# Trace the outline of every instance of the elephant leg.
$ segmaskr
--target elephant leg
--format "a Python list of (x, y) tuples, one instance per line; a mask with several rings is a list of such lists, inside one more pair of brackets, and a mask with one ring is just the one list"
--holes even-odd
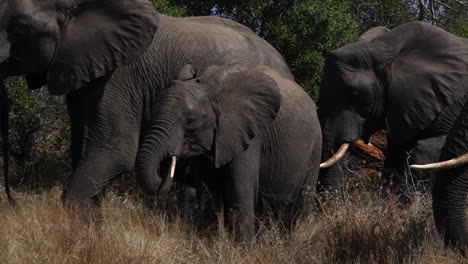
[(64, 193), (64, 198), (68, 200), (77, 201), (83, 204), (89, 204), (103, 189), (107, 185), (111, 179), (120, 174), (124, 171), (118, 161), (120, 160), (116, 154), (108, 152), (90, 151), (94, 153), (91, 158), (89, 154), (87, 158), (82, 159), (78, 162)]
[(189, 215), (189, 211), (190, 212), (195, 209), (196, 209), (196, 190), (194, 187), (187, 185), (186, 184), (183, 188), (182, 207), (183, 210), (185, 215)]
[(259, 152), (259, 146), (254, 145), (249, 145), (249, 149), (243, 152), (224, 169), (225, 171), (223, 183), (223, 196), (225, 221), (225, 225), (233, 231), (237, 240), (251, 241), (255, 235), (255, 207), (257, 200), (257, 196), (259, 172)]
[(72, 155), (73, 171), (63, 196), (64, 199), (81, 201), (79, 203), (87, 203), (106, 186), (111, 179), (124, 172), (133, 170), (137, 152), (141, 118), (141, 105), (131, 105), (130, 97), (134, 99), (134, 95), (106, 78), (102, 78), (93, 88), (83, 88), (71, 93), (67, 99), (67, 104), (72, 126)]
[(222, 210), (222, 179), (219, 174), (219, 170), (215, 169), (211, 161), (202, 158), (191, 164), (191, 170), (189, 174), (189, 181), (191, 185), (195, 187), (196, 191), (197, 217), (202, 225), (199, 227), (203, 229), (207, 227), (214, 228), (218, 226), (218, 224)]
[(83, 113), (83, 109), (81, 109), (82, 104), (79, 103), (79, 94), (76, 92), (72, 92), (67, 94), (66, 101), (67, 99), (67, 105), (68, 113), (71, 121), (71, 155), (72, 169), (75, 170), (79, 160), (82, 151), (83, 131), (84, 118)]
[(382, 173), (382, 177), (384, 181), (384, 189), (400, 196), (401, 198), (408, 199), (409, 192), (414, 184), (410, 173), (408, 167), (408, 154), (407, 156), (408, 149), (402, 146), (394, 145), (389, 144), (386, 153), (386, 159), (384, 163), (384, 169)]

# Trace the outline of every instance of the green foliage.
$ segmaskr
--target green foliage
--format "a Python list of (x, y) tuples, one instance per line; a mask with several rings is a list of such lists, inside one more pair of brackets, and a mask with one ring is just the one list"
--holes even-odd
[(28, 90), (26, 83), (23, 78), (16, 77), (6, 80), (5, 85), (9, 93), (10, 105), (10, 142), (13, 155), (17, 157), (22, 156), (27, 159), (31, 154), (32, 142), (33, 133), (40, 127), (40, 122), (38, 114), (39, 112), (39, 99)]
[(399, 0), (384, 0), (380, 1), (370, 0), (356, 0), (351, 2), (351, 11), (359, 25), (362, 33), (372, 27), (379, 26), (385, 26), (389, 28), (393, 28), (401, 24), (416, 20), (418, 17), (418, 1), (416, 0), (405, 1)]
[(351, 8), (352, 12), (360, 26), (362, 32), (374, 26), (385, 26), (392, 28), (405, 23), (418, 20), (427, 22), (434, 25), (441, 27), (450, 32), (463, 37), (468, 37), (468, 3), (458, 0), (446, 0), (442, 1), (426, 0), (384, 0), (380, 1), (372, 0), (356, 0), (351, 2)]
[(266, 39), (282, 53), (285, 58), (295, 77), (297, 82), (316, 99), (318, 92), (324, 64), (326, 56), (330, 51), (340, 47), (354, 40), (357, 36), (358, 27), (349, 12), (348, 6), (346, 2), (334, 0), (325, 0), (321, 1), (308, 0), (299, 2), (284, 14), (282, 18), (268, 22), (265, 30)]
[(172, 4), (169, 0), (150, 0), (150, 1), (157, 9), (160, 13), (167, 15), (176, 17), (180, 17), (187, 16), (187, 14), (188, 10), (184, 7), (185, 6)]
[(19, 77), (13, 77), (4, 81), (9, 94), (10, 104), (10, 154), (13, 158), (13, 162), (12, 175), (11, 179), (13, 183), (21, 183), (30, 187), (34, 187), (38, 184), (45, 185), (61, 181), (65, 171), (69, 168), (68, 164), (69, 160), (68, 154), (69, 136), (68, 117), (64, 106), (62, 97), (53, 97), (47, 94), (47, 90), (30, 91), (27, 87), (25, 80)]
[(445, 1), (441, 1), (445, 3), (445, 6), (438, 6), (438, 11), (435, 18), (438, 26), (439, 26), (452, 33), (462, 37), (468, 38), (468, 2), (463, 3), (460, 1), (447, 0)]

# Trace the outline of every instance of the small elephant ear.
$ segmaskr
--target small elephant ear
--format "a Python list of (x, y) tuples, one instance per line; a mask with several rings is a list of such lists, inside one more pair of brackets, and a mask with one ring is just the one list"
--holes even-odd
[(265, 127), (272, 123), (277, 115), (281, 104), (281, 94), (276, 82), (270, 77), (261, 71), (255, 70), (249, 70), (230, 74), (223, 79), (219, 93), (219, 110), (218, 125), (216, 133), (215, 152), (215, 166), (218, 168), (233, 160), (239, 153), (247, 149), (253, 138), (259, 135)]
[(189, 80), (195, 78), (196, 76), (196, 72), (192, 65), (190, 64), (186, 64), (188, 65), (184, 65), (179, 72), (176, 78), (176, 80), (183, 81)]
[(157, 10), (146, 0), (88, 0), (82, 2), (68, 14), (69, 20), (65, 24), (57, 51), (48, 73), (48, 86), (50, 94), (59, 95), (81, 87), (95, 79), (111, 72), (117, 67), (129, 64), (142, 55), (151, 44), (157, 28), (158, 20)]

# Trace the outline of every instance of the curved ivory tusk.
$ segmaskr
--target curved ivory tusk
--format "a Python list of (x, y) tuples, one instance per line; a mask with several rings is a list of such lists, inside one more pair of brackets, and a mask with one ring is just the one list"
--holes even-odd
[(172, 156), (171, 161), (171, 165), (169, 174), (170, 178), (173, 178), (174, 176), (175, 171), (176, 167), (176, 156)]
[(341, 145), (337, 152), (331, 158), (324, 162), (320, 164), (320, 169), (327, 168), (331, 166), (341, 159), (344, 156), (348, 149), (350, 145), (350, 143), (345, 143)]
[(435, 171), (452, 169), (457, 167), (468, 163), (468, 153), (465, 154), (456, 158), (441, 162), (422, 165), (410, 165), (410, 168), (415, 170), (424, 171)]

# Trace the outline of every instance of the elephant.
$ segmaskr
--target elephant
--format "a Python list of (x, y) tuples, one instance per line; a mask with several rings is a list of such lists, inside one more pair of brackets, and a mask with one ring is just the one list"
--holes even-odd
[[(294, 79), (282, 56), (268, 43), (246, 27), (227, 19), (212, 17), (199, 17), (177, 18), (162, 15), (146, 0), (47, 0), (41, 1), (19, 0), (0, 1), (0, 76), (25, 75), (29, 88), (34, 89), (46, 86), (51, 95), (66, 95), (67, 105), (71, 126), (71, 151), (72, 173), (64, 192), (64, 200), (77, 201), (81, 204), (88, 204), (108, 183), (112, 178), (124, 172), (134, 170), (141, 132), (147, 127), (150, 111), (160, 91), (173, 80), (183, 65), (190, 63), (196, 70), (201, 71), (214, 64), (240, 64), (252, 67), (259, 65), (270, 66), (286, 79)], [(137, 178), (141, 178), (145, 171), (136, 171)]]
[[(136, 166), (147, 170), (145, 185), (154, 193), (160, 193), (173, 176), (177, 160), (196, 161), (190, 165), (196, 167), (199, 159), (206, 160), (197, 169), (202, 185), (209, 186), (211, 196), (215, 205), (222, 206), (226, 227), (234, 227), (239, 233), (239, 238), (252, 239), (255, 233), (255, 218), (262, 214), (263, 202), (266, 202), (279, 212), (286, 212), (285, 221), (289, 221), (299, 208), (311, 206), (318, 178), (321, 150), (321, 132), (315, 104), (305, 91), (293, 81), (283, 77), (278, 72), (267, 66), (248, 68), (242, 65), (231, 65), (211, 66), (198, 76), (191, 65), (186, 65), (181, 70), (178, 78), (168, 88), (161, 91), (155, 105), (152, 115), (150, 128), (145, 131), (138, 153)], [(197, 196), (200, 189), (196, 187)]]
[(445, 242), (456, 246), (465, 251), (468, 246), (468, 149), (468, 101), (460, 113), (448, 135), (440, 155), (440, 162), (438, 163), (411, 165), (411, 169), (425, 172), (434, 170), (436, 174), (432, 190), (433, 204), (433, 212), (437, 229), (444, 237)]
[(390, 189), (395, 191), (402, 190), (402, 182), (403, 169), (407, 167), (407, 154), (418, 140), (448, 135), (450, 126), (463, 107), (465, 94), (468, 90), (468, 40), (451, 34), (438, 27), (422, 22), (409, 22), (388, 31), (380, 29), (369, 33), (362, 39), (335, 50), (327, 56), (319, 94), (318, 111), (323, 133), (322, 169), (319, 178), (319, 188), (323, 193), (338, 191), (342, 182), (339, 158), (343, 156), (350, 144), (360, 139), (366, 142), (373, 133), (381, 129), (387, 129), (388, 146), (385, 154), (384, 177)]

